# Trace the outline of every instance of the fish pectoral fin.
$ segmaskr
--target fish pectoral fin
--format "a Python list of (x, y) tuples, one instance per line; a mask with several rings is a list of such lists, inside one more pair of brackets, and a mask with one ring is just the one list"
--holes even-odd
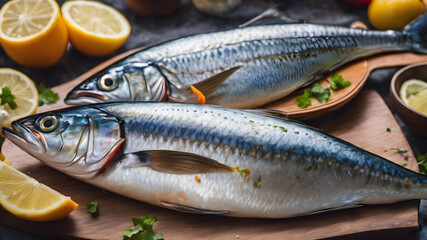
[(253, 26), (262, 25), (282, 24), (299, 23), (305, 23), (306, 21), (304, 20), (294, 19), (290, 17), (285, 14), (285, 10), (286, 8), (282, 5), (279, 4), (270, 8), (269, 8), (260, 14), (248, 21), (238, 26), (241, 27)]
[(340, 210), (355, 208), (364, 206), (359, 204), (355, 204), (353, 205), (347, 205), (335, 208), (329, 208), (321, 210), (310, 212), (302, 215), (302, 216), (309, 215), (317, 214), (326, 212)]
[(165, 202), (159, 202), (163, 207), (171, 209), (182, 212), (190, 213), (203, 214), (210, 214), (214, 215), (221, 214), (226, 214), (230, 213), (229, 211), (225, 210), (218, 210), (200, 209), (187, 206), (173, 203)]
[[(206, 96), (210, 95), (211, 94), (229, 77), (242, 66), (237, 66), (224, 71), (219, 73), (200, 82), (193, 85), (193, 86)], [(189, 86), (189, 91), (191, 91)]]
[(146, 166), (151, 168), (156, 171), (175, 174), (192, 174), (212, 172), (232, 172), (232, 168), (223, 164), (222, 164), (215, 160), (202, 156), (186, 152), (173, 151), (167, 150), (147, 150), (149, 151), (144, 151), (133, 153), (124, 154), (121, 160), (124, 167), (131, 167)]

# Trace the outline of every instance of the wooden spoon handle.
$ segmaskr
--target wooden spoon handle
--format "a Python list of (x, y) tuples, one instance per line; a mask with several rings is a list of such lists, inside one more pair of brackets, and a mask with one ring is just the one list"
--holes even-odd
[(370, 72), (376, 69), (400, 66), (414, 64), (422, 62), (427, 62), (427, 55), (423, 55), (411, 53), (397, 53), (393, 54), (382, 55), (371, 58), (368, 59), (368, 71)]

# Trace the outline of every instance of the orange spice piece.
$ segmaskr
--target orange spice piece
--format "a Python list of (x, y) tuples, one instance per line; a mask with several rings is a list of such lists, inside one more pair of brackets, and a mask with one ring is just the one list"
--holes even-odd
[(201, 179), (197, 176), (194, 177), (194, 178), (197, 183), (200, 183), (201, 181)]
[(190, 88), (195, 95), (196, 95), (198, 99), (200, 104), (204, 104), (206, 103), (206, 99), (203, 93), (193, 86), (191, 84)]

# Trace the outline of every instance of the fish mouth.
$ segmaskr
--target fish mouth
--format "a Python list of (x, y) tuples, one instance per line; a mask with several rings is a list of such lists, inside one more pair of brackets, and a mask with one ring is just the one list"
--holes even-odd
[(16, 145), (29, 153), (45, 153), (46, 151), (43, 142), (45, 141), (43, 135), (35, 131), (34, 131), (27, 127), (16, 122), (11, 123), (12, 129), (6, 128), (2, 128), (2, 132), (5, 136), (8, 139)]
[(90, 104), (106, 102), (108, 101), (108, 97), (102, 94), (91, 91), (79, 90), (77, 91), (71, 91), (66, 97), (64, 101), (66, 104), (71, 105), (75, 105)]

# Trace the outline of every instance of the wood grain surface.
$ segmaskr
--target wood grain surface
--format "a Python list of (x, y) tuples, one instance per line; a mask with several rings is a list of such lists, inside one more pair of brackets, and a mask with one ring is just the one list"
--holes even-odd
[[(418, 200), (386, 205), (366, 206), (358, 208), (288, 219), (248, 219), (188, 214), (161, 208), (126, 198), (97, 188), (67, 176), (44, 165), (6, 140), (3, 147), (3, 151), (14, 167), (68, 196), (81, 205), (75, 211), (65, 218), (54, 222), (40, 223), (21, 220), (0, 208), (0, 224), (9, 226), (33, 233), (56, 238), (115, 239), (121, 239), (123, 230), (132, 227), (131, 217), (147, 215), (157, 217), (159, 222), (155, 224), (155, 231), (164, 234), (165, 239), (314, 239), (342, 236), (353, 236), (359, 234), (367, 234), (371, 236), (376, 233), (386, 234), (391, 233), (388, 237), (399, 236), (393, 233), (398, 230), (399, 235), (418, 228)], [(407, 167), (413, 170), (417, 170), (417, 165), (409, 146), (402, 132), (390, 111), (378, 93), (374, 91), (362, 91), (354, 100), (337, 112), (309, 123), (367, 150), (382, 156), (399, 164), (407, 163), (403, 158), (408, 157)], [(96, 216), (92, 216), (86, 212), (86, 204), (91, 201), (99, 201), (99, 212)], [(69, 82), (53, 89), (61, 94), (61, 99), (75, 82)], [(395, 147), (404, 148), (409, 151), (402, 156), (389, 149)], [(64, 106), (63, 101), (53, 106), (41, 107), (41, 111)], [(392, 132), (387, 132), (385, 128), (390, 128)]]

